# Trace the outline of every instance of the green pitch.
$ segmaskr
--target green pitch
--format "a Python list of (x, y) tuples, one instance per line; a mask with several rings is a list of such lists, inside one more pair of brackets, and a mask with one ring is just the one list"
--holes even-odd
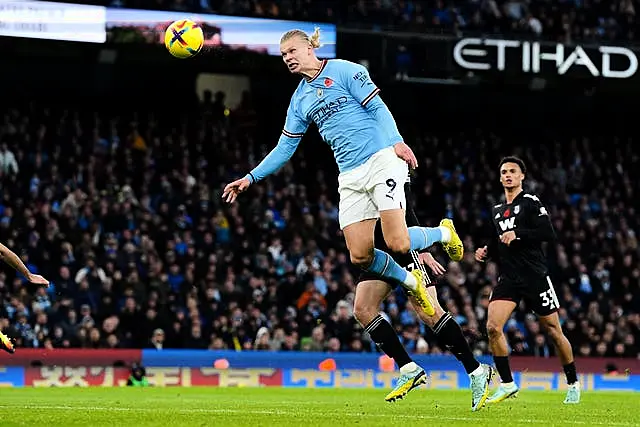
[(468, 391), (416, 390), (404, 400), (391, 404), (384, 401), (386, 390), (358, 389), (214, 388), (26, 388), (22, 389), (2, 389), (0, 403), (2, 427), (11, 426), (164, 426), (302, 426), (306, 427), (348, 425), (388, 427), (392, 425), (408, 426), (419, 425), (424, 427), (465, 425), (510, 427), (518, 425), (537, 426), (640, 426), (640, 393), (605, 392), (583, 392), (582, 404), (575, 406), (562, 405), (564, 393), (523, 391), (519, 397), (475, 413), (470, 412), (470, 395)]

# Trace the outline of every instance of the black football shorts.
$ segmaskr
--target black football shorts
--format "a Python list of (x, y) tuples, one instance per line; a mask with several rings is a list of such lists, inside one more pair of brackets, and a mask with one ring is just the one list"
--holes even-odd
[(497, 285), (493, 290), (489, 301), (502, 300), (512, 301), (518, 304), (524, 299), (528, 307), (540, 316), (550, 315), (559, 309), (559, 301), (553, 285), (549, 276), (543, 276), (517, 280), (506, 277), (500, 277)]

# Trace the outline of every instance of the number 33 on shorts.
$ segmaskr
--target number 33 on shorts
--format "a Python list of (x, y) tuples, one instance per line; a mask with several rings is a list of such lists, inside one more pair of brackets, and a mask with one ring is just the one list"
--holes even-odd
[(539, 295), (541, 299), (541, 305), (550, 309), (559, 309), (559, 301), (552, 283), (549, 276), (546, 277), (549, 287), (549, 288), (543, 292), (542, 291)]

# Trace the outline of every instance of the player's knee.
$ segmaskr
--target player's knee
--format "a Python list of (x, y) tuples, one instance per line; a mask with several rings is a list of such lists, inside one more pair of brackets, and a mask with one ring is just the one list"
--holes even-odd
[(366, 268), (370, 266), (373, 259), (373, 253), (366, 251), (367, 252), (351, 251), (350, 256), (351, 262), (356, 266), (362, 268)]
[(445, 313), (441, 306), (436, 302), (437, 298), (431, 295), (433, 302), (435, 313), (431, 316), (425, 313), (423, 309), (416, 303), (414, 303), (412, 299), (412, 304), (418, 316), (422, 322), (430, 328), (433, 329), (437, 323), (438, 323)]
[(363, 328), (368, 326), (371, 321), (378, 315), (376, 308), (372, 307), (368, 304), (356, 300), (354, 304), (354, 308), (353, 313), (354, 317)]
[(561, 327), (559, 323), (553, 322), (554, 323), (549, 323), (545, 324), (545, 328), (549, 336), (552, 340), (557, 342), (557, 341), (561, 340), (563, 336), (563, 332)]
[(487, 332), (490, 340), (496, 339), (500, 337), (502, 335), (504, 326), (499, 323), (489, 319), (487, 322)]
[(389, 238), (385, 238), (385, 242), (390, 250), (395, 253), (402, 254), (408, 253), (410, 249), (410, 240), (408, 234), (404, 236), (394, 236)]
[(422, 322), (430, 328), (433, 329), (436, 324), (441, 317), (442, 317), (442, 313), (439, 313), (436, 309), (436, 313), (432, 316), (427, 315), (422, 309), (416, 309), (418, 316)]

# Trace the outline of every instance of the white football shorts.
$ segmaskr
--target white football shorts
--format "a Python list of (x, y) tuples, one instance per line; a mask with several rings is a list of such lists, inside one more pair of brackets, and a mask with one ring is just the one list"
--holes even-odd
[(351, 170), (339, 174), (338, 180), (339, 202), (339, 220), (340, 228), (344, 229), (348, 225), (368, 219), (378, 219), (381, 211), (396, 209), (406, 209), (406, 199), (404, 187), (408, 174), (408, 164), (396, 155), (393, 147), (388, 147), (377, 152), (363, 164)]

